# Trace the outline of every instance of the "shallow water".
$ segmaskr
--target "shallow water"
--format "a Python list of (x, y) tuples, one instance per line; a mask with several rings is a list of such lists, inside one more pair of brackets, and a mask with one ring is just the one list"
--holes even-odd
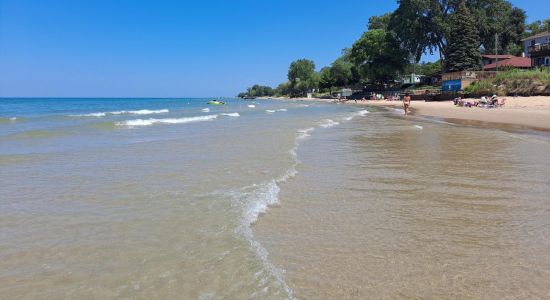
[(409, 118), (371, 108), (296, 102), (226, 100), (227, 106), (207, 106), (208, 99), (0, 99), (0, 292), (1, 298), (56, 299), (64, 298), (307, 299), (378, 298), (544, 298), (549, 295), (550, 259), (549, 147), (549, 136), (522, 134), (437, 123)]
[(549, 136), (510, 133), (497, 130), (434, 123), (416, 119), (405, 119), (390, 113), (372, 113), (366, 118), (357, 118), (330, 131), (319, 131), (301, 145), (298, 155), (302, 162), (294, 179), (281, 185), (280, 206), (270, 210), (254, 227), (260, 241), (267, 249), (274, 264), (286, 270), (286, 281), (299, 297), (305, 299), (401, 299), (541, 299), (550, 297), (550, 153)]
[(57, 299), (62, 298), (195, 298), (200, 299), (237, 298), (293, 298), (293, 293), (284, 280), (282, 272), (267, 259), (267, 252), (256, 240), (250, 226), (267, 207), (278, 202), (279, 184), (293, 177), (297, 163), (296, 150), (309, 128), (331, 123), (331, 118), (355, 117), (359, 108), (266, 101), (252, 103), (227, 98), (227, 106), (208, 106), (205, 99), (1, 99), (1, 117), (11, 121), (0, 124), (0, 229), (0, 295), (7, 298)]

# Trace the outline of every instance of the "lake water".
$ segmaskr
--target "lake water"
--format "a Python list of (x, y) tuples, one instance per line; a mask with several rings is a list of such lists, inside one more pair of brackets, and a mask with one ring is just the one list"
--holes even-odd
[(165, 298), (214, 299), (478, 298), (549, 298), (550, 290), (550, 139), (547, 135), (476, 128), (414, 118), (404, 118), (398, 113), (375, 108), (285, 101), (224, 99), (228, 105), (209, 106), (206, 99), (0, 99), (0, 294), (2, 298), (55, 299)]

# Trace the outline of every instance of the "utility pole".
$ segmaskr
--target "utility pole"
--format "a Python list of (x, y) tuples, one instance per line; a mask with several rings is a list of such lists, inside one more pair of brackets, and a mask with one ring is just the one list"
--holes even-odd
[(496, 72), (498, 72), (498, 66), (499, 68), (498, 61), (498, 33), (496, 33), (495, 36), (495, 50), (496, 66)]

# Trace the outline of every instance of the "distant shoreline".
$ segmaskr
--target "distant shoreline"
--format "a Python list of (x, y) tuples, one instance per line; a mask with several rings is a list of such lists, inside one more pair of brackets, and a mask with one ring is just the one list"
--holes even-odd
[[(453, 123), (493, 128), (510, 129), (528, 129), (540, 131), (550, 132), (550, 96), (535, 96), (531, 97), (506, 97), (506, 106), (499, 108), (455, 107), (451, 101), (430, 102), (418, 101), (412, 101), (411, 106), (411, 116), (418, 116), (441, 119)], [(350, 100), (344, 103), (348, 105), (371, 106), (390, 108), (397, 108), (401, 109), (401, 102), (395, 101), (377, 101), (373, 100), (359, 101)], [(335, 100), (314, 98), (293, 98), (292, 101), (307, 101), (331, 103)], [(464, 100), (472, 102), (478, 99), (466, 99)], [(273, 97), (272, 99), (281, 100), (285, 99)]]

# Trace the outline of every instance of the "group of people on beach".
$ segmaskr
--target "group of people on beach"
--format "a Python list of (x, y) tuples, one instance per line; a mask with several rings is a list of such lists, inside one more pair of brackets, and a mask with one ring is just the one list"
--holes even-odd
[[(378, 94), (374, 93), (371, 93), (370, 99), (365, 99), (367, 98), (363, 97), (360, 99), (353, 99), (356, 103), (359, 101), (375, 100), (398, 101), (402, 101), (402, 105), (404, 110), (404, 114), (407, 115), (409, 114), (409, 110), (411, 103), (411, 97), (409, 93), (407, 93), (402, 97), (397, 93), (394, 94), (389, 96), (387, 95)], [(346, 102), (350, 100), (352, 100), (345, 97), (343, 97), (339, 99), (338, 98), (337, 102)]]
[(380, 100), (391, 101), (400, 101), (401, 99), (401, 97), (399, 93), (389, 94), (381, 94), (372, 92), (370, 96), (370, 100), (375, 100), (382, 101)]
[(494, 108), (501, 107), (505, 105), (506, 98), (500, 99), (498, 97), (495, 93), (494, 95), (490, 97), (482, 96), (480, 100), (478, 101), (471, 101), (473, 102), (463, 100), (461, 97), (458, 97), (453, 100), (453, 102), (455, 106), (464, 107), (475, 107), (490, 108)]

